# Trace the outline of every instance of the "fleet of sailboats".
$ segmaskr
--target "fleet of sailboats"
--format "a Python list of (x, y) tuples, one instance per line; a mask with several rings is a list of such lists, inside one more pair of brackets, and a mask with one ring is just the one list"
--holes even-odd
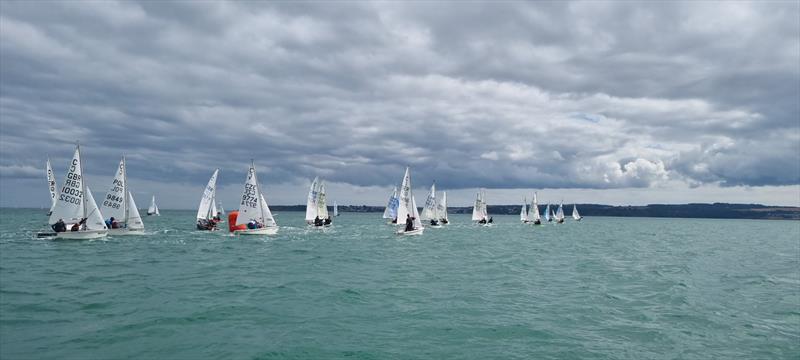
[(48, 221), (49, 225), (56, 231), (55, 236), (61, 239), (95, 239), (107, 236), (108, 230), (101, 213), (90, 190), (86, 185), (86, 181), (83, 170), (83, 164), (81, 158), (80, 145), (76, 145), (76, 149), (68, 168), (63, 185), (59, 192), (55, 205)]
[[(128, 185), (126, 160), (123, 155), (111, 185), (99, 208), (85, 182), (80, 146), (77, 145), (61, 190), (57, 188), (54, 174), (49, 157), (46, 163), (46, 173), (51, 202), (48, 222), (56, 232), (38, 234), (57, 238), (92, 239), (112, 235), (144, 234), (144, 225)], [(395, 231), (399, 235), (421, 235), (424, 230), (423, 221), (430, 227), (439, 228), (448, 223), (447, 193), (443, 192), (437, 198), (435, 182), (431, 186), (420, 215), (411, 185), (410, 168), (406, 167), (400, 190), (394, 186), (382, 216), (403, 227)], [(230, 232), (243, 235), (272, 235), (278, 232), (278, 227), (261, 190), (253, 161), (251, 164), (244, 187), (238, 212), (231, 213)], [(224, 210), (216, 198), (216, 185), (219, 169), (215, 169), (204, 190), (197, 213), (197, 228), (203, 230), (215, 230)], [(325, 183), (316, 176), (309, 187), (305, 220), (310, 225), (321, 226), (330, 225), (332, 221), (327, 209)], [(471, 220), (488, 227), (494, 220), (489, 216), (485, 189), (479, 189), (474, 203)], [(520, 222), (540, 225), (542, 221), (538, 206), (538, 194), (534, 192), (531, 204), (524, 198), (520, 211)], [(556, 208), (546, 205), (543, 214), (545, 221), (562, 224), (565, 218), (562, 200)], [(153, 195), (147, 215), (160, 215)], [(576, 221), (583, 219), (574, 203), (571, 217)], [(332, 217), (338, 216), (338, 205), (334, 200)]]
[(128, 189), (125, 157), (122, 157), (116, 173), (111, 185), (104, 199), (99, 211), (107, 217), (106, 224), (108, 228), (108, 233), (112, 235), (140, 235), (144, 234), (144, 224), (137, 208), (132, 194)]

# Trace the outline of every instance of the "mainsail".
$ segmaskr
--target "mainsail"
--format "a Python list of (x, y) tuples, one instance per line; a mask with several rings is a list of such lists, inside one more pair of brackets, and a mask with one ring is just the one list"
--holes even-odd
[(326, 200), (326, 194), (324, 181), (321, 181), (319, 187), (319, 192), (317, 204), (318, 209), (317, 211), (320, 219), (327, 219), (329, 216)]
[(82, 170), (80, 154), (80, 148), (77, 146), (72, 160), (66, 173), (64, 182), (57, 199), (57, 202), (49, 218), (48, 222), (51, 226), (61, 219), (67, 224), (79, 222), (86, 215), (84, 192), (85, 187), (82, 175)]
[(127, 203), (126, 169), (125, 158), (123, 157), (120, 162), (117, 171), (110, 187), (101, 205), (101, 213), (108, 218), (114, 217), (117, 222), (126, 224), (128, 208)]
[(545, 218), (545, 220), (549, 222), (552, 220), (551, 215), (551, 211), (549, 202), (546, 206), (544, 214)]
[(537, 195), (538, 194), (534, 193), (533, 199), (530, 210), (529, 211), (529, 217), (531, 217), (530, 215), (532, 212), (532, 221), (541, 221), (541, 218), (538, 209), (538, 204)]
[(49, 158), (48, 157), (46, 164), (46, 172), (48, 185), (51, 197), (51, 206), (49, 210), (48, 215), (52, 214), (56, 204), (57, 196), (57, 188), (55, 176), (53, 171), (51, 165)]
[(383, 215), (383, 218), (390, 219), (397, 219), (397, 212), (399, 204), (398, 190), (397, 187), (394, 187), (393, 191), (389, 198), (386, 208)]
[(441, 220), (445, 223), (449, 222), (448, 218), (447, 209), (447, 200), (446, 191), (443, 191), (442, 194), (441, 200), (439, 201), (438, 208), (438, 214)]
[(215, 169), (204, 190), (198, 210), (196, 218), (201, 219), (210, 220), (215, 214), (211, 212), (213, 211), (212, 206), (215, 198), (216, 188), (216, 182), (218, 174), (219, 169)]
[(573, 204), (572, 216), (575, 220), (579, 220), (582, 218), (580, 214), (579, 214), (575, 204)]
[(336, 202), (337, 201), (334, 201), (333, 206), (333, 215), (334, 217), (339, 216), (338, 211), (338, 206)]
[(307, 200), (306, 213), (305, 218), (306, 222), (312, 223), (318, 215), (317, 201), (318, 199), (318, 190), (319, 178), (315, 177), (312, 182), (309, 190)]
[(439, 220), (438, 209), (438, 205), (436, 200), (435, 191), (435, 182), (431, 187), (424, 206), (423, 211), (421, 215), (421, 220)]
[(523, 222), (528, 222), (529, 220), (529, 218), (527, 208), (527, 199), (524, 199), (521, 209), (520, 216), (520, 220)]

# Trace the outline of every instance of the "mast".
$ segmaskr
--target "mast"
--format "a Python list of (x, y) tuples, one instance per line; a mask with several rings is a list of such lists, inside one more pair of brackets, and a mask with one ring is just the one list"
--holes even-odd
[(81, 220), (88, 217), (86, 213), (86, 186), (85, 177), (83, 169), (83, 164), (82, 157), (80, 151), (80, 145), (78, 140), (76, 143), (78, 153), (79, 163), (81, 174), (82, 199), (83, 216)]
[(261, 222), (265, 228), (266, 226), (266, 222), (264, 218), (264, 212), (263, 205), (261, 199), (262, 195), (260, 190), (260, 186), (256, 175), (256, 171), (254, 165), (254, 161), (255, 160), (251, 159), (251, 168), (253, 171), (253, 177), (255, 182), (258, 199), (260, 213), (261, 221)]
[(123, 218), (127, 228), (129, 217), (129, 212), (127, 203), (128, 201), (127, 178), (127, 167), (124, 154), (122, 158), (123, 174), (123, 201), (122, 205), (124, 208), (124, 213)]

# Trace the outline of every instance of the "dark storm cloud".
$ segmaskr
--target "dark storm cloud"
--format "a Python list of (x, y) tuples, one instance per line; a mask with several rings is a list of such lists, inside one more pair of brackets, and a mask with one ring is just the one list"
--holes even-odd
[[(0, 12), (0, 177), (33, 177), (49, 153), (59, 173), (75, 140), (82, 140), (89, 172), (106, 175), (125, 153), (138, 178), (153, 181), (203, 183), (214, 166), (242, 173), (252, 157), (263, 170), (262, 181), (293, 182), (319, 174), (332, 181), (367, 186), (397, 183), (404, 164), (412, 165), (418, 185), (434, 180), (443, 187), (558, 187), (595, 188), (646, 187), (675, 179), (693, 186), (708, 183), (727, 185), (783, 185), (800, 183), (800, 104), (800, 30), (798, 2), (648, 3), (475, 3), (71, 2), (4, 2)], [(222, 183), (239, 183), (241, 177), (225, 176)]]

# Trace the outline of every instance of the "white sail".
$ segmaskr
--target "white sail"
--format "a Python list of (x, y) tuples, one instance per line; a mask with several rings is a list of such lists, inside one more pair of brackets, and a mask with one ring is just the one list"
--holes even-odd
[(257, 180), (254, 165), (250, 166), (244, 186), (239, 208), (239, 213), (237, 219), (236, 225), (245, 224), (249, 223), (251, 221), (256, 221), (261, 222), (263, 216), (260, 203)]
[(210, 218), (214, 218), (217, 214), (218, 212), (216, 204), (216, 192), (214, 192), (214, 196), (212, 200), (209, 212), (209, 216)]
[[(218, 174), (219, 169), (215, 169), (204, 190), (198, 210), (196, 218), (198, 219), (210, 219), (208, 216), (211, 210), (211, 205), (215, 197), (216, 185), (216, 181)], [(257, 202), (255, 196), (252, 201)]]
[(393, 191), (389, 198), (386, 208), (382, 217), (388, 219), (393, 219), (397, 218), (397, 211), (399, 204), (398, 190), (397, 187), (394, 187)]
[(476, 196), (476, 198), (475, 202), (473, 206), (472, 217), (472, 221), (479, 221), (483, 219), (482, 212), (481, 197), (479, 192)]
[(155, 195), (153, 195), (152, 198), (150, 205), (147, 211), (147, 214), (150, 215), (160, 215), (156, 203), (155, 199)]
[(431, 187), (430, 192), (428, 193), (423, 211), (421, 215), (421, 220), (439, 220), (438, 211), (438, 205), (436, 200), (435, 191), (435, 182)]
[(411, 185), (409, 169), (408, 166), (405, 171), (398, 198), (399, 202), (397, 209), (397, 225), (405, 225), (408, 214), (413, 216), (412, 203)]
[(444, 220), (446, 222), (450, 220), (448, 220), (447, 207), (447, 200), (446, 191), (442, 191), (442, 196), (439, 202), (438, 207), (438, 214), (440, 218), (440, 220)]
[(114, 217), (117, 222), (122, 224), (126, 222), (126, 214), (128, 209), (127, 204), (127, 199), (125, 159), (123, 157), (119, 163), (117, 171), (110, 187), (102, 201), (101, 208), (101, 213), (109, 218)]
[(57, 195), (57, 186), (55, 176), (53, 171), (51, 165), (49, 158), (48, 157), (46, 164), (46, 172), (48, 185), (51, 197), (51, 206), (49, 210), (48, 215), (52, 214), (56, 204)]
[(85, 225), (85, 230), (100, 230), (107, 229), (103, 216), (95, 201), (89, 188), (86, 186), (86, 213), (85, 217), (87, 218)]
[(412, 211), (411, 216), (413, 220), (413, 225), (414, 229), (419, 229), (423, 226), (422, 225), (419, 212), (418, 213), (418, 208), (413, 195), (412, 194), (411, 199)]
[(320, 219), (327, 219), (329, 216), (326, 200), (326, 194), (324, 181), (321, 181), (319, 187), (319, 192), (317, 204), (318, 209), (317, 211)]
[(333, 206), (333, 216), (335, 217), (339, 216), (338, 211), (338, 206), (336, 202), (337, 201), (334, 201)]
[(575, 204), (573, 204), (572, 216), (575, 220), (579, 220), (582, 218), (578, 212), (578, 211)]
[(563, 204), (559, 204), (559, 206), (557, 210), (555, 215), (555, 219), (558, 221), (563, 221), (564, 217), (563, 206)]
[(78, 222), (85, 216), (84, 197), (84, 188), (79, 146), (75, 151), (73, 158), (66, 173), (63, 185), (59, 192), (56, 204), (49, 218), (49, 224), (55, 224), (59, 219), (63, 219), (66, 224), (73, 224)]
[(318, 191), (318, 186), (319, 178), (315, 177), (312, 182), (310, 186), (307, 198), (306, 212), (305, 219), (308, 222), (313, 222), (318, 215), (317, 207)]
[(482, 189), (481, 197), (482, 205), (482, 210), (483, 218), (488, 221), (489, 217), (488, 210), (488, 204), (486, 200), (486, 194), (485, 189)]
[(128, 199), (127, 204), (128, 208), (128, 212), (126, 222), (128, 230), (140, 230), (144, 229), (143, 221), (138, 210), (132, 194), (128, 191)]
[(222, 206), (221, 202), (219, 202), (218, 205), (218, 212), (219, 212), (221, 216), (223, 216), (225, 215), (225, 211), (223, 207)]
[(529, 220), (527, 209), (527, 199), (524, 199), (521, 209), (520, 216), (520, 220), (523, 222), (528, 222)]
[(538, 204), (537, 195), (538, 194), (534, 193), (533, 201), (531, 205), (531, 209), (529, 211), (529, 215), (530, 215), (532, 211), (532, 220), (535, 221), (540, 221), (541, 219), (538, 209)]
[(263, 195), (264, 194), (260, 194), (260, 200), (263, 216), (263, 223), (265, 227), (276, 227), (277, 225), (265, 199)]
[(550, 205), (549, 202), (546, 206), (544, 216), (545, 216), (545, 220), (549, 222), (551, 221), (551, 212)]

